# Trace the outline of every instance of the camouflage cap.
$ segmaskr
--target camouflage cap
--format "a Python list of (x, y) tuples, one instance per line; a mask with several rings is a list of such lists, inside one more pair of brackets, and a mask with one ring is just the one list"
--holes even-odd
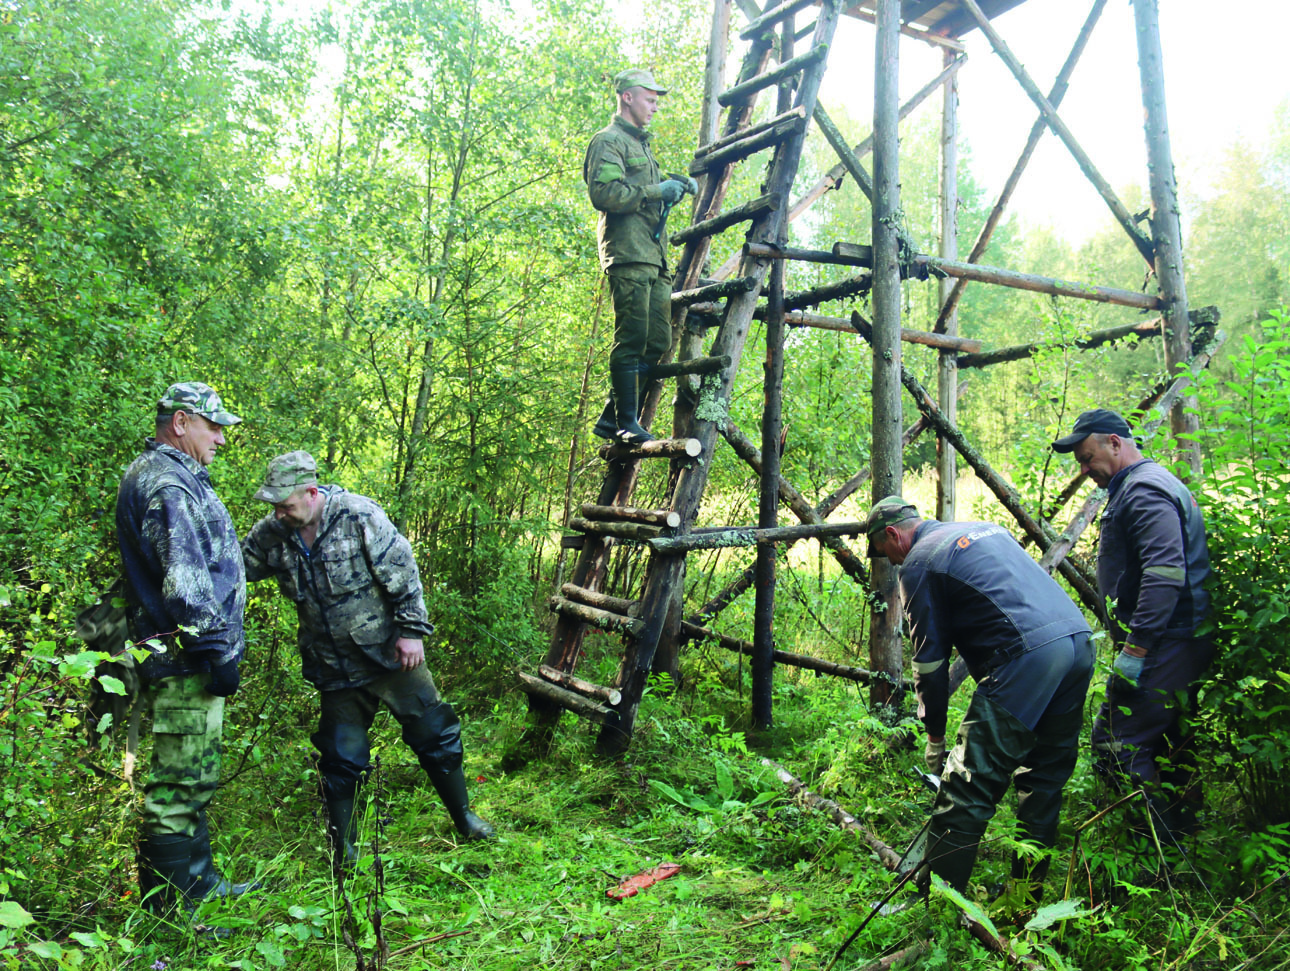
[(228, 426), (240, 423), (242, 418), (224, 410), (219, 395), (208, 385), (198, 382), (182, 382), (170, 385), (157, 405), (157, 416), (170, 415), (180, 411), (201, 416), (219, 425)]
[(866, 534), (868, 538), (868, 556), (875, 559), (881, 555), (875, 549), (873, 544), (876, 536), (881, 534), (886, 527), (919, 518), (917, 508), (899, 496), (889, 496), (882, 499), (871, 508), (866, 520)]
[(297, 450), (276, 457), (270, 461), (264, 483), (255, 494), (253, 498), (274, 504), (282, 502), (301, 486), (317, 484), (317, 467), (314, 459), (307, 451)]
[(643, 69), (628, 69), (621, 72), (614, 77), (615, 91), (620, 94), (633, 87), (641, 87), (655, 92), (660, 95), (667, 94), (667, 89), (657, 84), (654, 79), (651, 72)]

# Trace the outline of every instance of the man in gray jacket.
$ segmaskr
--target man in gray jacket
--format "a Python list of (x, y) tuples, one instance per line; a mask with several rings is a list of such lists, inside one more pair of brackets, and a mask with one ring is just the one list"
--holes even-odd
[(282, 593), (297, 606), (302, 675), (321, 692), (320, 723), (311, 739), (319, 753), (322, 789), (338, 868), (349, 866), (357, 858), (355, 800), (370, 767), (369, 729), (381, 702), (390, 709), (461, 835), (468, 840), (492, 838), (494, 828), (470, 810), (464, 774), (460, 723), (450, 704), (442, 699), (424, 661), (424, 640), (434, 632), (427, 616), (417, 565), (410, 545), (375, 502), (334, 485), (318, 485), (315, 460), (305, 451), (294, 451), (274, 458), (256, 498), (272, 504), (275, 510), (256, 524), (242, 543), (248, 580), (275, 577)]
[[(1083, 705), (1095, 660), (1090, 629), (1078, 607), (1005, 529), (992, 523), (945, 523), (921, 519), (913, 505), (894, 495), (874, 505), (866, 523), (871, 553), (900, 566), (900, 588), (908, 622), (918, 714), (928, 735), (925, 757), (928, 770), (942, 777), (928, 829), (926, 860), (931, 870), (961, 892), (966, 888), (986, 826), (1011, 782), (1018, 794), (1017, 819), (1024, 837), (1046, 848), (1055, 845), (1064, 785), (1075, 768)], [(956, 648), (978, 684), (951, 752), (946, 752), (949, 660)], [(1030, 874), (1035, 897), (1049, 861), (1045, 857)], [(1025, 878), (1028, 863), (1014, 857), (1013, 879)]]
[(1204, 586), (1210, 572), (1204, 521), (1196, 501), (1183, 483), (1160, 465), (1143, 457), (1124, 418), (1112, 410), (1096, 409), (1080, 414), (1071, 434), (1053, 442), (1054, 451), (1074, 454), (1082, 472), (1110, 494), (1101, 517), (1097, 570), (1100, 592), (1111, 604), (1112, 634), (1119, 649), (1107, 687), (1106, 699), (1093, 726), (1092, 740), (1096, 767), (1112, 780), (1125, 775), (1134, 786), (1145, 786), (1159, 825), (1171, 832), (1193, 830), (1201, 797), (1182, 716), (1195, 704), (1200, 679), (1212, 659), (1215, 645), (1200, 631), (1208, 613), (1209, 598)]

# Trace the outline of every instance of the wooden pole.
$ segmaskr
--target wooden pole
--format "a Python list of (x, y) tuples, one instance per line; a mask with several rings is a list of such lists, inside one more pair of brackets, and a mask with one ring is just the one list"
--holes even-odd
[[(773, 663), (810, 670), (862, 683), (869, 683), (871, 673), (865, 669), (840, 664), (831, 661), (790, 652), (775, 650), (773, 654)], [(751, 657), (755, 657), (756, 648), (753, 644), (689, 622), (682, 622), (681, 629), (682, 635), (693, 640), (710, 640), (725, 649)]]
[[(1158, 0), (1133, 0), (1148, 156), (1151, 209), (1150, 223), (1155, 256), (1154, 267), (1161, 294), (1165, 324), (1165, 360), (1171, 375), (1191, 356), (1191, 346), (1178, 199), (1169, 137), (1165, 97), (1163, 62), (1159, 33)], [(1177, 450), (1189, 467), (1193, 478), (1198, 479), (1201, 473), (1200, 446), (1194, 437), (1198, 429), (1195, 395), (1188, 395), (1178, 402), (1171, 415), (1171, 426)]]
[(1048, 125), (1065, 145), (1075, 159), (1081, 170), (1097, 190), (1148, 265), (1155, 265), (1152, 243), (1140, 230), (1133, 216), (1119, 199), (1047, 99), (1043, 94), (974, 0), (961, 0), (962, 5), (968, 10), (997, 54), (1009, 69), (1023, 89), (1039, 109)]
[[(1009, 176), (974, 243), (967, 260), (970, 263), (978, 263), (982, 257), (995, 229), (1000, 221), (1023, 174), (1047, 127), (1042, 112), (1032, 128), (1016, 164)], [(1063, 100), (1069, 84), (1069, 79), (1108, 0), (1094, 0), (1093, 7), (1082, 28), (1048, 95), (1049, 102), (1056, 108)], [(944, 318), (956, 308), (967, 282), (966, 278), (956, 280), (948, 299), (943, 303), (935, 329), (940, 330)]]
[(548, 704), (572, 711), (594, 722), (603, 724), (612, 713), (611, 709), (599, 704), (577, 693), (550, 683), (521, 671), (515, 671), (514, 674), (521, 688), (532, 697), (542, 697)]
[(601, 686), (542, 664), (538, 669), (541, 677), (567, 689), (588, 697), (599, 700), (611, 705), (616, 704), (621, 700), (621, 694), (616, 688)]
[[(900, 213), (898, 133), (898, 101), (900, 0), (876, 0), (876, 27), (873, 197), (871, 235), (874, 258), (872, 296), (874, 312), (872, 351), (872, 501), (901, 493), (903, 472), (900, 442), (902, 407), (900, 392), (901, 358), (900, 324), (901, 275), (898, 224)], [(877, 676), (871, 685), (870, 698), (873, 707), (887, 706), (897, 701), (896, 686), (902, 683), (903, 655), (900, 634), (900, 607), (895, 568), (888, 560), (876, 558), (871, 574), (874, 607), (871, 613), (870, 668)]]
[(958, 360), (958, 368), (979, 368), (1030, 357), (1042, 350), (1064, 346), (1071, 346), (1083, 349), (1089, 349), (1130, 336), (1145, 339), (1161, 335), (1161, 318), (1155, 318), (1147, 321), (1127, 324), (1092, 332), (1085, 337), (1073, 340), (1059, 339), (1016, 345), (963, 355)]
[[(957, 129), (958, 88), (956, 76), (952, 76), (944, 85), (941, 135), (940, 258), (953, 261), (958, 257)], [(957, 466), (955, 450), (938, 435), (937, 442), (937, 517), (942, 522), (956, 521), (956, 486)], [(937, 401), (942, 412), (952, 422), (957, 420), (957, 357), (953, 352), (943, 351), (937, 355)], [(952, 308), (938, 320), (936, 329), (951, 337), (958, 336), (958, 314)], [(953, 284), (948, 276), (938, 279), (938, 298), (942, 308), (948, 304)], [(953, 62), (954, 53), (945, 51), (946, 66)]]

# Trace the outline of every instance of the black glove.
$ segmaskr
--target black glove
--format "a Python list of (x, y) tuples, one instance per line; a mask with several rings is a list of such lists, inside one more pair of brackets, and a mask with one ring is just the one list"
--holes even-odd
[(663, 202), (668, 205), (673, 205), (679, 201), (687, 189), (687, 185), (679, 180), (673, 179), (669, 179), (659, 184), (660, 196)]
[(240, 684), (240, 674), (238, 661), (233, 660), (223, 664), (212, 666), (210, 681), (206, 689), (209, 694), (219, 697), (230, 697), (236, 692)]

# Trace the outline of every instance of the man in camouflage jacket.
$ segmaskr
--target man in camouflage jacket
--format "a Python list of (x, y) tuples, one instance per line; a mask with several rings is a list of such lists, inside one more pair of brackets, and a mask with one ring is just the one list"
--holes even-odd
[(213, 489), (207, 468), (224, 442), (224, 429), (242, 419), (224, 410), (218, 395), (205, 384), (190, 382), (172, 385), (157, 405), (155, 433), (122, 477), (115, 516), (124, 577), (130, 638), (153, 651), (140, 668), (152, 717), (152, 756), (144, 797), (138, 853), (140, 887), (151, 907), (174, 903), (176, 895), (191, 908), (201, 898), (244, 892), (248, 885), (231, 885), (214, 869), (206, 812), (219, 781), (224, 699), (236, 692), (245, 645), (243, 631), (246, 588), (241, 554), (231, 517)]
[(612, 395), (592, 432), (603, 438), (620, 438), (632, 444), (651, 438), (638, 422), (638, 408), (652, 369), (671, 343), (671, 280), (665, 252), (666, 213), (685, 193), (698, 191), (694, 179), (670, 177), (663, 181), (649, 145), (650, 135), (646, 130), (657, 108), (658, 97), (666, 93), (648, 71), (634, 69), (621, 72), (614, 79), (619, 108), (609, 125), (593, 137), (585, 153), (583, 174), (591, 203), (599, 213), (597, 231), (600, 265), (608, 277), (615, 313), (614, 341), (610, 356)]
[(354, 806), (359, 787), (370, 768), (368, 731), (382, 701), (401, 724), (403, 740), (413, 749), (461, 834), (468, 839), (491, 838), (494, 829), (470, 810), (464, 775), (460, 723), (450, 704), (442, 700), (424, 661), (424, 639), (431, 635), (418, 568), (410, 545), (376, 502), (333, 485), (318, 485), (315, 460), (305, 451), (294, 451), (274, 458), (256, 498), (274, 505), (274, 511), (255, 524), (242, 545), (247, 574), (251, 581), (274, 576), (282, 593), (296, 605), (303, 676), (321, 691), (320, 724), (311, 738), (320, 755), (321, 784), (338, 867), (348, 866), (356, 859)]

